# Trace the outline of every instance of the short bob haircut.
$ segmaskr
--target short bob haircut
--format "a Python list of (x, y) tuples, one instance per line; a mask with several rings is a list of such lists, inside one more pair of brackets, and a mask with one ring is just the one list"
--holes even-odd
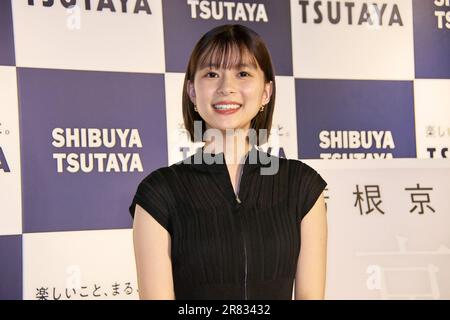
[[(199, 141), (194, 135), (194, 121), (202, 121), (202, 138), (206, 129), (206, 125), (204, 121), (194, 109), (194, 105), (190, 99), (187, 88), (188, 80), (194, 82), (196, 71), (208, 66), (229, 69), (239, 66), (241, 62), (249, 63), (255, 67), (259, 66), (263, 72), (265, 77), (265, 83), (272, 81), (272, 92), (270, 100), (265, 106), (263, 112), (259, 112), (251, 121), (250, 128), (255, 129), (257, 133), (256, 142), (258, 146), (266, 143), (269, 138), (275, 101), (275, 77), (270, 54), (262, 38), (254, 31), (247, 27), (237, 24), (229, 24), (216, 27), (203, 35), (195, 46), (189, 60), (184, 80), (182, 99), (182, 108), (184, 124), (190, 135), (190, 140), (194, 143)], [(267, 136), (260, 136), (259, 129), (267, 129)], [(248, 57), (251, 61), (241, 61)]]

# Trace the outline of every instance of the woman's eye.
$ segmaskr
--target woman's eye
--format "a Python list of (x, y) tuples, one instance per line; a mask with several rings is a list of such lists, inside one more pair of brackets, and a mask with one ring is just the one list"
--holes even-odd
[[(204, 75), (208, 78), (214, 78), (218, 76), (218, 74), (214, 72), (208, 72)], [(251, 75), (248, 72), (242, 71), (240, 73), (239, 71), (239, 76), (242, 77), (247, 77)]]

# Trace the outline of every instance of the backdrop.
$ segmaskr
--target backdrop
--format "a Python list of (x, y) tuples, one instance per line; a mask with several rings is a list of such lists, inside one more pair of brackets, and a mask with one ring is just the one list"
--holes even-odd
[(263, 148), (278, 156), (299, 159), (311, 165), (327, 180), (326, 199), (329, 219), (328, 276), (326, 296), (333, 299), (450, 298), (450, 164), (448, 160), (450, 135), (450, 0), (261, 1), (133, 0), (0, 0), (0, 299), (133, 299), (138, 298), (132, 241), (132, 224), (128, 208), (139, 182), (153, 170), (176, 162), (193, 153), (198, 146), (188, 142), (181, 115), (181, 96), (183, 79), (189, 55), (199, 37), (213, 27), (224, 23), (239, 23), (250, 27), (261, 35), (269, 47), (276, 72), (277, 94), (271, 140)]

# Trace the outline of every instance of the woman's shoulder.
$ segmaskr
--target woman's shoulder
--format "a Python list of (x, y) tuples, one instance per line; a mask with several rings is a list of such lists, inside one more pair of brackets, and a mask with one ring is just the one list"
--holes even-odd
[(283, 165), (288, 168), (289, 174), (292, 175), (298, 176), (301, 178), (305, 176), (308, 176), (315, 175), (319, 174), (317, 170), (312, 166), (301, 160), (296, 158), (280, 158)]
[(290, 168), (289, 171), (290, 179), (299, 182), (300, 188), (304, 187), (306, 191), (306, 189), (316, 189), (323, 190), (327, 184), (327, 182), (318, 171), (314, 167), (299, 159), (288, 159), (289, 164)]
[(299, 168), (300, 168), (304, 165), (306, 165), (307, 164), (300, 160), (295, 158), (287, 157), (285, 155), (275, 154), (278, 153), (271, 150), (266, 150), (262, 148), (258, 148), (257, 151), (272, 162), (277, 161), (280, 163), (280, 166)]
[(173, 172), (172, 174), (173, 168), (170, 167), (172, 166), (160, 166), (151, 171), (147, 172), (141, 180), (140, 183), (143, 184), (157, 184), (166, 183), (171, 180), (173, 179)]
[(168, 165), (164, 166), (160, 166), (151, 171), (147, 172), (141, 182), (169, 182), (176, 181), (181, 173), (187, 171), (185, 170), (190, 170), (190, 166), (186, 164), (188, 163), (185, 158), (184, 160)]

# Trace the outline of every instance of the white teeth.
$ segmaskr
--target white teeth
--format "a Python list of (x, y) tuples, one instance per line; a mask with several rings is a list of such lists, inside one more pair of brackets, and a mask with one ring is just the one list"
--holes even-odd
[(221, 110), (236, 109), (240, 107), (240, 105), (238, 104), (225, 104), (219, 105), (219, 104), (217, 105), (213, 105), (214, 108), (217, 109)]

